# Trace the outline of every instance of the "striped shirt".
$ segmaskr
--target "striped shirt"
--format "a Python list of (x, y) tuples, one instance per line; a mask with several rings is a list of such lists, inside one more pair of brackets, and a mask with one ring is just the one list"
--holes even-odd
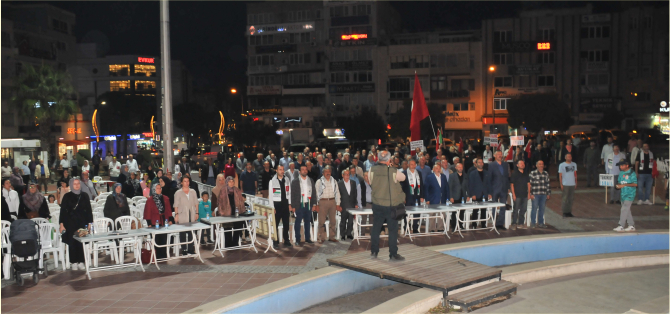
[(543, 194), (549, 195), (551, 194), (550, 183), (550, 178), (548, 172), (544, 170), (541, 174), (538, 170), (530, 171), (530, 175), (531, 193), (533, 195), (545, 195)]

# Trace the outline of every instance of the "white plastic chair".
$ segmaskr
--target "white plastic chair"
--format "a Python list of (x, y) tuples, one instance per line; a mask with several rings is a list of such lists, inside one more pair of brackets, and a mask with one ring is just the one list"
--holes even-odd
[[(132, 216), (120, 216), (115, 221), (116, 230), (127, 232), (132, 229), (132, 223), (135, 222), (137, 227), (139, 227), (141, 222)], [(135, 239), (131, 238), (124, 238), (119, 240), (119, 261), (121, 264), (124, 260), (124, 250), (127, 248), (136, 254), (138, 254), (135, 249), (136, 245)]]
[(56, 211), (54, 211), (50, 213), (51, 217), (51, 223), (53, 223), (59, 225), (59, 222), (60, 210)]
[(146, 200), (147, 199), (143, 196), (136, 196), (132, 198), (132, 202), (135, 203), (136, 203), (142, 200), (142, 199)]
[(143, 219), (143, 215), (144, 211), (142, 210), (140, 210), (134, 207), (131, 207), (130, 210), (131, 216), (135, 217), (137, 220), (142, 221)]
[(93, 218), (94, 220), (102, 218), (106, 218), (104, 217), (104, 213), (100, 211), (95, 211), (91, 214), (93, 214)]
[(2, 220), (1, 230), (2, 260), (2, 266), (5, 280), (11, 280), (11, 243), (9, 240), (10, 227), (11, 223), (5, 220)]
[(31, 219), (32, 220), (37, 224), (40, 225), (46, 223), (50, 223), (49, 220), (44, 218), (38, 218), (40, 217)]
[(45, 254), (52, 253), (54, 260), (55, 267), (57, 268), (59, 260), (65, 263), (64, 258), (64, 249), (61, 245), (61, 236), (59, 232), (59, 225), (52, 223), (43, 223), (39, 225), (39, 231), (41, 247), (39, 264), (41, 269), (43, 266)]
[[(93, 256), (93, 263), (94, 267), (98, 267), (98, 251), (108, 249), (111, 251), (112, 255), (111, 257), (112, 261), (119, 261), (117, 253), (117, 247), (116, 242), (112, 240), (106, 241), (98, 241), (93, 243), (93, 248), (92, 252)], [(100, 234), (109, 232), (115, 230), (115, 224), (113, 220), (109, 218), (101, 217), (103, 218), (94, 218), (94, 234)]]
[(93, 179), (93, 181), (97, 181), (98, 182), (103, 180), (101, 176), (94, 176)]

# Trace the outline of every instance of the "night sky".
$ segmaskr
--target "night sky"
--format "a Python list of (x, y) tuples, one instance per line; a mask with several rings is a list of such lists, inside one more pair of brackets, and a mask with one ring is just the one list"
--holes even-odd
[[(246, 2), (228, 1), (224, 2), (206, 1), (170, 1), (171, 41), (172, 58), (183, 62), (194, 77), (194, 87), (224, 88), (245, 86), (246, 54), (246, 43), (244, 33), (246, 22)], [(108, 55), (127, 54), (139, 54), (160, 56), (160, 28), (159, 3), (130, 1), (121, 2), (101, 1), (74, 1), (70, 2), (45, 2), (76, 14), (75, 34), (78, 42), (91, 42), (102, 43)], [(446, 2), (423, 2), (400, 1), (391, 3), (402, 14), (403, 28), (408, 31), (428, 31), (436, 28), (465, 29), (479, 28), (482, 19), (512, 17), (521, 9), (533, 9), (584, 6), (586, 2), (510, 2), (502, 1), (482, 2), (466, 1)], [(594, 13), (635, 4), (641, 6), (641, 2), (593, 2)], [(655, 2), (662, 5), (668, 2)]]

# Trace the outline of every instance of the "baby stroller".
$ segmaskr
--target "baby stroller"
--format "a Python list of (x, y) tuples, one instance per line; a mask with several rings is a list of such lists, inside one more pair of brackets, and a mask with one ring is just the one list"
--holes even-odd
[(46, 266), (43, 268), (39, 268), (39, 262), (42, 257), (40, 253), (41, 249), (38, 227), (37, 223), (28, 219), (18, 219), (10, 224), (10, 229), (9, 240), (11, 244), (12, 264), (15, 280), (19, 286), (23, 286), (24, 281), (21, 274), (32, 273), (35, 284), (39, 283), (39, 272), (43, 272), (46, 278), (48, 275)]

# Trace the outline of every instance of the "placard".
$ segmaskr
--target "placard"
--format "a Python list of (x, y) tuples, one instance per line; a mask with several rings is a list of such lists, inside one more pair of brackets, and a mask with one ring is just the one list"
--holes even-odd
[(612, 174), (600, 174), (599, 177), (599, 185), (602, 186), (610, 187), (614, 186), (614, 175)]
[(410, 147), (413, 152), (416, 148), (420, 148), (422, 151), (424, 146), (423, 144), (423, 140), (418, 140), (416, 141), (411, 141), (410, 143)]
[(523, 146), (524, 144), (524, 136), (511, 136), (510, 139), (510, 145), (513, 146)]

